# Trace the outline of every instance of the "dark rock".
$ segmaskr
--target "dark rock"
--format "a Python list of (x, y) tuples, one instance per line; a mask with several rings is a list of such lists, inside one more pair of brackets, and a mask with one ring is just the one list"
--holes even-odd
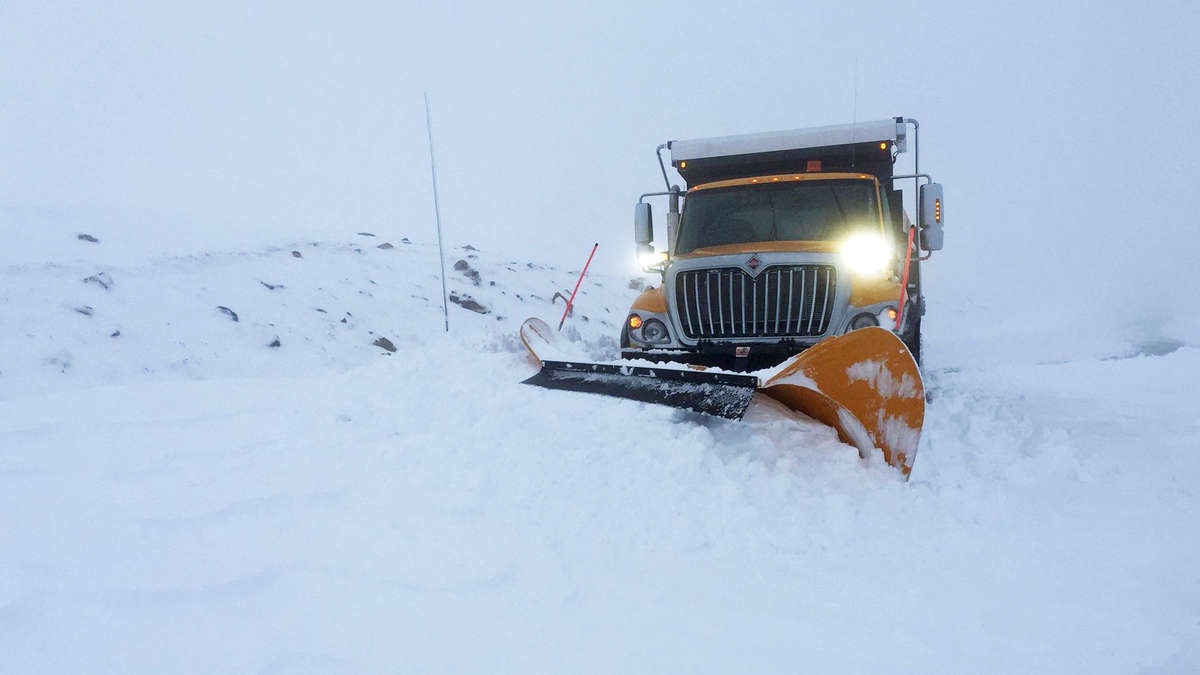
[(460, 272), (472, 282), (476, 286), (481, 286), (481, 278), (478, 271), (470, 267), (470, 264), (465, 260), (460, 259), (454, 264), (453, 269)]
[(325, 309), (321, 308), (315, 308), (315, 311), (325, 314), (327, 314), (327, 312)]
[(461, 248), (465, 251), (472, 252), (472, 251), (476, 251), (480, 250), (476, 248), (469, 244), (466, 245)]
[(376, 247), (376, 248), (384, 250), (390, 250), (394, 248), (392, 244), (388, 242), (384, 242)]
[(225, 306), (217, 306), (217, 309), (222, 312), (229, 316), (234, 322), (239, 322), (239, 318), (237, 313), (231, 309)]
[(398, 350), (391, 341), (385, 337), (380, 337), (373, 342), (372, 344), (385, 350), (388, 352), (395, 352)]
[(401, 239), (401, 243), (406, 244), (411, 244), (410, 238), (404, 237)]
[(121, 336), (121, 331), (119, 330), (114, 330), (110, 335), (111, 338), (116, 338)]
[(75, 307), (74, 310), (76, 312), (89, 317), (93, 316), (95, 310), (90, 306), (86, 305), (81, 307)]
[(271, 284), (267, 282), (260, 280), (260, 284), (269, 290), (274, 290), (284, 288), (284, 284)]
[(452, 292), (449, 296), (450, 302), (457, 304), (465, 309), (482, 314), (489, 314), (490, 310), (476, 301), (468, 295), (462, 295)]
[(357, 234), (360, 236), (375, 237), (376, 235), (372, 233), (363, 231), (365, 232), (358, 232)]
[(98, 243), (99, 241), (97, 238), (89, 234), (84, 233), (80, 233), (76, 236), (78, 240), (84, 241), (92, 243)]
[(113, 283), (111, 278), (106, 272), (101, 272), (99, 273), (88, 277), (82, 280), (85, 283), (93, 283), (99, 285), (105, 290), (109, 290)]
[(291, 253), (294, 258), (303, 258), (302, 254), (298, 251), (294, 249)]
[(268, 347), (273, 348), (278, 348), (282, 345), (278, 337), (276, 337), (272, 342), (267, 345)]

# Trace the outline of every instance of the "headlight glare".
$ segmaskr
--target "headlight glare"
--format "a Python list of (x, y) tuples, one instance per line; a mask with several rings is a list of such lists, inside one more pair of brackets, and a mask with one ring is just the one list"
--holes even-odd
[(651, 252), (649, 253), (643, 253), (639, 255), (639, 262), (643, 270), (648, 271), (660, 271), (667, 261), (668, 257), (667, 253), (663, 252)]
[(852, 272), (863, 275), (877, 275), (886, 271), (892, 258), (892, 248), (889, 240), (877, 233), (867, 232), (859, 232), (852, 235), (842, 242), (841, 251), (843, 260)]

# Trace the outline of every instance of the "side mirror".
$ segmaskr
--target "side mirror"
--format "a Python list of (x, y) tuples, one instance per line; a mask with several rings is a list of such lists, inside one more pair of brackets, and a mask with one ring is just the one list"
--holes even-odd
[(919, 212), (920, 248), (925, 251), (937, 251), (943, 249), (944, 237), (943, 224), (944, 216), (943, 185), (935, 183), (929, 183), (921, 186), (919, 197), (920, 205)]
[(654, 240), (653, 231), (651, 204), (644, 202), (640, 202), (635, 205), (635, 241), (641, 247), (649, 244)]

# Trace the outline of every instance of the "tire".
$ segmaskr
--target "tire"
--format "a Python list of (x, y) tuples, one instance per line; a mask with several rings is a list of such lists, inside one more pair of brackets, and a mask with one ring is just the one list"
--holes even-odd
[(630, 346), (628, 322), (624, 322), (619, 341), (621, 349), (626, 349), (630, 348)]

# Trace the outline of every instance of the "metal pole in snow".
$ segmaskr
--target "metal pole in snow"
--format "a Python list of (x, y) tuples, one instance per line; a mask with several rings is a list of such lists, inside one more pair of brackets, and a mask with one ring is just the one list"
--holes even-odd
[(431, 170), (437, 235), (439, 252), (441, 281), (443, 293), (443, 307), (445, 331), (449, 332), (448, 319), (448, 296), (446, 286), (446, 269), (442, 233), (441, 229), (436, 170), (430, 110), (430, 100), (427, 91), (424, 96), (427, 126), (427, 132), (431, 164)]
[(572, 308), (574, 299), (589, 266), (598, 247), (598, 242), (595, 243), (583, 268), (569, 299), (568, 300), (557, 330), (561, 331), (566, 319)]

